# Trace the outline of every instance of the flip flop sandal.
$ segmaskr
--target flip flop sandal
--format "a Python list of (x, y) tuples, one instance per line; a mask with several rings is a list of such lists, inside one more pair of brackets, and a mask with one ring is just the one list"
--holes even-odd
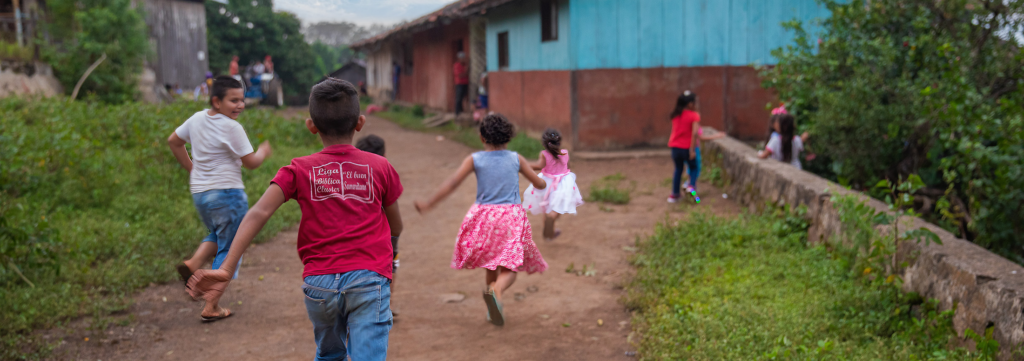
[(497, 326), (504, 326), (504, 319), (502, 307), (501, 303), (497, 300), (492, 290), (488, 290), (483, 296), (488, 309), (488, 321)]
[(225, 308), (221, 308), (220, 313), (216, 316), (209, 317), (201, 315), (201, 321), (204, 323), (208, 323), (213, 322), (230, 317), (234, 314), (231, 311)]
[(188, 266), (182, 262), (176, 265), (176, 269), (182, 281), (187, 285), (188, 280), (190, 279), (193, 273)]

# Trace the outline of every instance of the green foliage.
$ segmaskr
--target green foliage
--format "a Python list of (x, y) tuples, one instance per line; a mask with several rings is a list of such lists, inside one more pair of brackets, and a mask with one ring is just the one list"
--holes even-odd
[(356, 57), (356, 53), (347, 46), (331, 46), (316, 40), (311, 46), (312, 51), (316, 58), (315, 65), (318, 76), (325, 76), (338, 69)]
[[(317, 73), (316, 55), (301, 33), (301, 21), (293, 14), (285, 12), (273, 12), (273, 0), (256, 0), (256, 6), (252, 5), (254, 0), (230, 0), (226, 5), (212, 0), (205, 2), (207, 23), (207, 40), (210, 57), (210, 66), (215, 72), (226, 73), (233, 55), (240, 57), (239, 64), (240, 72), (252, 61), (262, 61), (266, 55), (271, 55), (274, 63), (274, 71), (282, 78), (286, 94), (308, 94), (310, 87), (323, 75)], [(249, 23), (253, 24), (252, 29), (247, 28)], [(235, 18), (239, 19), (237, 23), (233, 22)]]
[(420, 117), (424, 117), (425, 115), (424, 107), (419, 104), (417, 104), (413, 106), (412, 110), (412, 114), (415, 116)]
[(637, 311), (634, 319), (639, 331), (639, 360), (959, 360), (979, 357), (962, 349), (951, 350), (946, 347), (957, 337), (952, 327), (952, 311), (938, 312), (935, 301), (927, 301), (915, 294), (904, 294), (894, 285), (851, 274), (844, 262), (835, 260), (824, 246), (806, 246), (806, 222), (797, 214), (781, 208), (776, 215), (747, 215), (729, 220), (699, 213), (674, 225), (659, 225), (648, 240), (639, 244), (641, 251), (632, 261), (637, 268), (637, 275), (631, 284), (627, 305)]
[(626, 178), (622, 173), (618, 173), (606, 176), (592, 184), (589, 194), (589, 201), (600, 202), (615, 204), (628, 204), (631, 199), (631, 192), (635, 187), (635, 182), (631, 182), (629, 187), (624, 189), (621, 187)]
[(820, 35), (809, 33), (800, 21), (785, 24), (796, 33), (795, 44), (772, 52), (779, 59), (778, 66), (763, 70), (764, 86), (773, 88), (796, 114), (801, 128), (812, 131), (820, 158), (807, 167), (858, 189), (866, 189), (881, 179), (893, 180), (918, 173), (925, 186), (916, 193), (923, 215), (956, 231), (959, 235), (1020, 262), (1024, 262), (1020, 235), (1024, 232), (1024, 161), (1024, 67), (1019, 66), (1024, 52), (1019, 36), (1023, 29), (1024, 1), (978, 3), (970, 0), (935, 1), (923, 0), (874, 1), (857, 0), (847, 1), (822, 0), (833, 15), (821, 23)]
[(19, 46), (18, 44), (4, 41), (0, 41), (0, 59), (5, 60), (12, 60), (26, 62), (33, 60), (34, 46)]
[[(0, 298), (0, 359), (18, 358), (16, 352), (27, 352), (44, 345), (41, 339), (28, 344), (33, 329), (53, 327), (73, 317), (88, 313), (100, 317), (128, 306), (132, 293), (152, 282), (165, 282), (177, 279), (172, 265), (191, 254), (207, 232), (196, 214), (189, 191), (188, 174), (177, 164), (165, 141), (178, 125), (205, 105), (197, 102), (179, 102), (164, 106), (129, 103), (117, 106), (82, 102), (67, 103), (60, 99), (29, 100), (7, 97), (0, 100), (0, 168)], [(319, 149), (319, 141), (299, 121), (282, 119), (265, 110), (246, 110), (238, 120), (244, 126), (253, 144), (269, 139), (275, 154), (256, 170), (242, 172), (250, 203), (255, 203), (279, 168), (289, 163), (292, 158), (313, 153)], [(287, 204), (273, 217), (257, 239), (266, 239), (299, 219), (299, 209), (294, 203)]]
[(82, 85), (79, 96), (94, 98), (107, 103), (122, 103), (135, 99), (137, 92), (137, 80), (149, 50), (146, 27), (142, 11), (134, 6), (130, 0), (53, 0), (47, 2), (51, 19), (49, 26), (52, 34), (57, 35), (56, 45), (46, 45), (43, 58), (53, 66), (55, 75), (69, 94), (87, 69), (105, 53), (108, 58), (97, 67)]

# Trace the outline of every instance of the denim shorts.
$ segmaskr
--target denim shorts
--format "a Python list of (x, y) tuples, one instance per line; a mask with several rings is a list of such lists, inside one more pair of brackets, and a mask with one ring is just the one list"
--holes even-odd
[[(218, 269), (226, 258), (238, 228), (249, 207), (246, 193), (241, 189), (219, 189), (192, 194), (194, 203), (202, 221), (210, 232), (203, 240), (203, 242), (215, 242), (217, 246), (217, 252), (212, 264), (212, 269)], [(234, 274), (237, 279), (237, 267)]]
[(394, 321), (390, 308), (391, 287), (389, 279), (375, 272), (364, 270), (357, 270), (344, 273), (308, 276), (304, 280), (302, 287), (308, 316), (314, 326), (314, 335), (317, 348), (315, 360), (319, 361), (332, 360), (346, 360), (348, 356), (353, 360), (386, 360), (389, 333)]

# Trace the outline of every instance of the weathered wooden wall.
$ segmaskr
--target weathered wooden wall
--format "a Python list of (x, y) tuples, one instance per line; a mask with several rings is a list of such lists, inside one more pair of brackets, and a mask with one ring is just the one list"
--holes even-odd
[(178, 84), (184, 89), (190, 89), (204, 81), (206, 73), (209, 69), (207, 44), (205, 7), (202, 1), (167, 0), (145, 0), (146, 21), (148, 26), (153, 55), (149, 58), (149, 65), (155, 71), (157, 84)]

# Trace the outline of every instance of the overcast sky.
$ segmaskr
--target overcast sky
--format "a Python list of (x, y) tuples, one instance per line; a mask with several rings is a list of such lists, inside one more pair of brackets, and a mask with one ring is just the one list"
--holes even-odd
[(411, 20), (440, 8), (454, 0), (274, 0), (275, 10), (284, 10), (295, 14), (303, 21), (304, 25), (324, 21), (338, 22), (342, 21), (353, 22), (360, 25), (381, 24), (389, 25), (404, 20)]

